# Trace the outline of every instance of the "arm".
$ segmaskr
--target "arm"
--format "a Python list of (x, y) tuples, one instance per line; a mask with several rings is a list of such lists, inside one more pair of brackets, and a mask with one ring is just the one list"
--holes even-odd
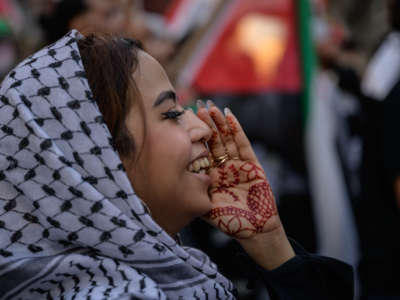
[(352, 300), (354, 293), (354, 280), (352, 267), (342, 262), (332, 258), (311, 254), (306, 251), (298, 244), (294, 241), (290, 240), (291, 244), (295, 251), (296, 256), (272, 271), (263, 270), (259, 268), (260, 275), (269, 290), (272, 300), (279, 299), (300, 299), (315, 300), (319, 299), (332, 300), (340, 299), (347, 300)]
[(280, 226), (269, 232), (257, 234), (253, 237), (246, 239), (237, 239), (238, 241), (249, 256), (260, 266), (267, 270), (272, 270), (280, 266), (295, 256), (295, 253), (287, 237), (281, 224)]

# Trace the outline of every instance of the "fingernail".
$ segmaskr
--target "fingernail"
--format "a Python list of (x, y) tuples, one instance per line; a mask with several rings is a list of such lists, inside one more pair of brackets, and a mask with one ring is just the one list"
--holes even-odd
[(196, 102), (198, 109), (201, 108), (206, 108), (206, 106), (204, 102), (202, 100), (198, 99)]
[(209, 109), (211, 106), (215, 106), (214, 102), (212, 100), (208, 99), (206, 102)]
[(224, 110), (224, 115), (227, 116), (228, 114), (232, 114), (231, 110), (227, 107), (225, 107)]

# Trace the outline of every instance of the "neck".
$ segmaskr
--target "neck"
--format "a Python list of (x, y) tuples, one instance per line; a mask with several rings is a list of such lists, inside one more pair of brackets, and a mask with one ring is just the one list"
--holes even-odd
[[(173, 239), (177, 241), (177, 237), (179, 233), (190, 221), (190, 220), (187, 222), (183, 222), (183, 217), (170, 218), (166, 220), (161, 217), (162, 218), (157, 218), (157, 216), (153, 216), (153, 218), (157, 224), (169, 234)], [(175, 222), (171, 222), (171, 219), (175, 220), (173, 221)]]

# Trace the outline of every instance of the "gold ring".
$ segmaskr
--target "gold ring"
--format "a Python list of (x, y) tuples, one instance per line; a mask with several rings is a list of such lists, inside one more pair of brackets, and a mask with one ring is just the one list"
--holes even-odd
[(235, 156), (235, 157), (230, 158), (233, 160), (240, 160), (240, 157), (239, 156)]
[(224, 155), (214, 158), (214, 161), (217, 167), (221, 166), (223, 163), (230, 159), (229, 155), (228, 154), (224, 154)]

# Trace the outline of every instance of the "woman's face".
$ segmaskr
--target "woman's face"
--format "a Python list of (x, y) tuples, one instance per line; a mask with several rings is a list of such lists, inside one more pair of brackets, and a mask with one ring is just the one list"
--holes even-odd
[(136, 192), (149, 207), (155, 221), (169, 233), (173, 235), (194, 218), (207, 213), (211, 208), (208, 190), (210, 179), (203, 169), (197, 174), (192, 169), (196, 169), (207, 161), (208, 153), (205, 143), (211, 136), (211, 132), (208, 126), (190, 111), (185, 111), (182, 115), (183, 109), (177, 102), (174, 90), (165, 72), (157, 61), (145, 52), (139, 51), (138, 58), (139, 64), (133, 75), (142, 99), (143, 108), (136, 101), (127, 117), (127, 126), (134, 138), (136, 146), (136, 157), (123, 161), (129, 177)]

